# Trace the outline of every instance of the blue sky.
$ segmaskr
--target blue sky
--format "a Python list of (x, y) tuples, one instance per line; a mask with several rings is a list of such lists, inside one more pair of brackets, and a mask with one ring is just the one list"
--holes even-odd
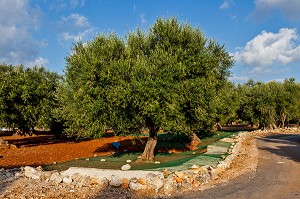
[(84, 42), (93, 39), (97, 34), (115, 32), (122, 38), (129, 31), (134, 31), (137, 27), (147, 30), (155, 22), (158, 17), (177, 17), (179, 21), (190, 23), (193, 27), (198, 27), (208, 38), (212, 38), (224, 45), (236, 61), (231, 70), (232, 74), (230, 80), (237, 83), (242, 83), (251, 78), (257, 81), (281, 81), (287, 78), (295, 77), (297, 82), (300, 82), (300, 0), (294, 0), (158, 0), (34, 0), (0, 0), (0, 63), (13, 64), (13, 65), (22, 64), (26, 66), (43, 65), (48, 69), (62, 74), (65, 67), (65, 57), (71, 53), (72, 43), (80, 40)]

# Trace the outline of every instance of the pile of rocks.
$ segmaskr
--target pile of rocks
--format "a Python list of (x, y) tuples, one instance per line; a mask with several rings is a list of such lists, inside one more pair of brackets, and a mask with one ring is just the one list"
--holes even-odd
[(33, 168), (35, 167), (26, 166), (23, 173), (25, 177), (33, 179), (47, 182), (51, 182), (68, 184), (72, 184), (76, 187), (86, 186), (93, 185), (98, 185), (106, 187), (108, 186), (119, 187), (131, 188), (134, 190), (145, 189), (147, 188), (146, 184), (152, 184), (153, 189), (158, 190), (161, 186), (161, 182), (164, 178), (162, 172), (155, 172), (151, 173), (144, 171), (125, 171), (109, 170), (105, 170), (89, 168), (80, 168), (72, 167), (67, 170), (62, 172), (54, 171), (43, 171), (41, 167)]
[(36, 180), (52, 183), (54, 182), (58, 184), (62, 183), (65, 184), (71, 184), (75, 187), (79, 187), (92, 185), (119, 187), (128, 188), (134, 191), (145, 190), (151, 190), (157, 193), (162, 193), (166, 194), (181, 190), (187, 190), (192, 189), (208, 182), (209, 180), (217, 178), (218, 175), (217, 170), (209, 166), (203, 167), (195, 167), (190, 170), (173, 172), (166, 170), (163, 172), (135, 171), (127, 171), (122, 173), (111, 170), (90, 169), (78, 168), (71, 168), (63, 172), (53, 171), (43, 171), (40, 166), (36, 168), (25, 166), (21, 175)]
[[(39, 168), (25, 167), (22, 175), (35, 180), (52, 183), (54, 182), (58, 184), (71, 184), (75, 187), (80, 187), (92, 185), (97, 185), (105, 187), (109, 186), (118, 187), (129, 188), (134, 191), (145, 190), (151, 190), (157, 193), (169, 194), (174, 192), (194, 189), (208, 182), (212, 179), (217, 179), (220, 172), (227, 168), (228, 163), (225, 161), (214, 168), (210, 166), (198, 167), (195, 164), (190, 170), (180, 171), (170, 171), (166, 170), (162, 172), (149, 172), (141, 174), (139, 173), (143, 171), (131, 171), (137, 174), (136, 175), (120, 174), (119, 175), (111, 174), (109, 176), (103, 175), (102, 170), (97, 169), (71, 168), (68, 170), (63, 172), (51, 171), (43, 171)], [(71, 172), (75, 169), (82, 172)], [(111, 170), (105, 170), (108, 175)]]
[(279, 128), (271, 130), (258, 130), (254, 132), (256, 133), (261, 134), (265, 133), (266, 134), (274, 133), (273, 134), (281, 133), (279, 134), (288, 134), (299, 133), (300, 128), (298, 127), (287, 127), (285, 128)]

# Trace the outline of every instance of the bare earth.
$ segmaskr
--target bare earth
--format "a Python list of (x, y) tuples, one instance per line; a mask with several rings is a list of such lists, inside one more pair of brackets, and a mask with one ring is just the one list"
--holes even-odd
[[(0, 155), (4, 156), (0, 160), (0, 168), (19, 167), (25, 165), (30, 165), (37, 166), (54, 162), (64, 161), (76, 158), (90, 157), (95, 154), (102, 155), (109, 153), (113, 150), (110, 143), (115, 140), (129, 144), (128, 147), (135, 147), (128, 141), (133, 139), (126, 137), (114, 137), (106, 138), (101, 140), (83, 141), (76, 142), (72, 141), (56, 142), (45, 134), (46, 139), (42, 139), (45, 144), (37, 145), (28, 141), (26, 145), (22, 147), (22, 143), (20, 143), (20, 138), (8, 136), (9, 137), (1, 136), (6, 140), (17, 145), (20, 148), (0, 150)], [(96, 185), (79, 186), (41, 182), (25, 178), (21, 178), (14, 181), (8, 182), (0, 182), (0, 197), (3, 198), (85, 198), (161, 198), (149, 193), (131, 193), (126, 187), (122, 189), (112, 188), (111, 187), (104, 189)], [(251, 133), (247, 137), (242, 143), (242, 149), (239, 155), (234, 161), (229, 169), (222, 174), (217, 180), (211, 181), (207, 184), (198, 189), (203, 190), (214, 187), (219, 184), (226, 182), (242, 174), (256, 170), (258, 159), (258, 150), (256, 146), (256, 138), (266, 136), (273, 133), (263, 131), (255, 134)]]
[(8, 133), (4, 136), (0, 134), (1, 138), (6, 141), (17, 146), (17, 148), (9, 149), (0, 149), (0, 155), (4, 156), (0, 160), (0, 168), (11, 168), (23, 166), (38, 166), (50, 164), (54, 162), (62, 162), (70, 160), (77, 158), (84, 158), (91, 157), (95, 155), (100, 156), (110, 154), (114, 151), (116, 152), (118, 151), (112, 148), (111, 142), (117, 141), (121, 143), (122, 147), (128, 149), (128, 150), (135, 149), (141, 146), (141, 142), (137, 140), (135, 145), (131, 142), (135, 139), (132, 137), (123, 137), (111, 136), (100, 139), (94, 140), (75, 140), (64, 138), (60, 140), (55, 139), (54, 136), (46, 132), (38, 132), (38, 135), (30, 137), (31, 136), (22, 137), (18, 135), (12, 135)]

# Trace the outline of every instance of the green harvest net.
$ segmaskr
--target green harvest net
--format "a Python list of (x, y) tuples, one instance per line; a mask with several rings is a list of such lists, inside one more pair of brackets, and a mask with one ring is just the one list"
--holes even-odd
[[(208, 145), (215, 145), (228, 148), (232, 145), (230, 143), (220, 142), (219, 140), (225, 137), (230, 137), (236, 134), (238, 132), (217, 132), (206, 138), (201, 138), (202, 142), (197, 150), (189, 151), (182, 152), (178, 153), (156, 152), (155, 157), (156, 163), (152, 163), (141, 161), (139, 160), (140, 152), (127, 152), (124, 148), (124, 151), (116, 153), (106, 156), (101, 156), (78, 159), (73, 160), (65, 162), (55, 164), (47, 165), (43, 167), (46, 170), (56, 170), (60, 171), (68, 169), (70, 167), (82, 167), (89, 168), (110, 169), (114, 169), (119, 170), (125, 164), (131, 164), (131, 170), (162, 170), (166, 169), (171, 170), (183, 170), (189, 168), (194, 164), (199, 166), (210, 165), (216, 165), (222, 158), (221, 156), (225, 154), (205, 154), (206, 149)], [(178, 148), (185, 147), (183, 141), (184, 137), (178, 136), (171, 136), (167, 133), (159, 134), (158, 142), (156, 148), (166, 148), (170, 147), (174, 148), (174, 146)], [(127, 162), (129, 160), (132, 162)]]

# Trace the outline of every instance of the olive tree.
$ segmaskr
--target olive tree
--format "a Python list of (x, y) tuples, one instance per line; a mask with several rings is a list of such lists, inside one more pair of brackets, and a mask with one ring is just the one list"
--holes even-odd
[(284, 127), (289, 120), (293, 120), (297, 121), (299, 117), (299, 105), (300, 93), (299, 84), (295, 84), (295, 79), (291, 78), (292, 79), (286, 79), (283, 83), (274, 81), (266, 83), (250, 81), (243, 85), (239, 85), (238, 89), (241, 97), (241, 103), (239, 108), (237, 112), (240, 118), (245, 121), (249, 121), (253, 125), (254, 122), (258, 122), (261, 129), (262, 128), (271, 128)]
[(125, 39), (120, 38), (113, 34), (97, 36), (93, 41), (85, 43), (79, 42), (74, 45), (72, 54), (67, 57), (66, 76), (66, 83), (61, 92), (62, 114), (67, 122), (68, 127), (67, 131), (72, 135), (96, 137), (101, 137), (107, 129), (112, 129), (115, 133), (134, 134), (139, 136), (144, 128), (149, 130), (149, 137), (141, 158), (147, 160), (153, 160), (155, 147), (157, 142), (158, 131), (163, 130), (172, 133), (182, 133), (195, 138), (195, 131), (213, 126), (217, 119), (217, 96), (227, 81), (229, 70), (233, 63), (231, 56), (226, 52), (225, 47), (212, 40), (208, 40), (199, 30), (186, 23), (181, 24), (175, 18), (165, 19), (159, 18), (147, 33), (138, 29), (134, 32), (130, 32)]
[(294, 78), (289, 78), (291, 79), (287, 79), (282, 83), (278, 83), (273, 82), (273, 89), (277, 91), (276, 94), (277, 94), (276, 101), (276, 111), (278, 118), (277, 123), (279, 127), (284, 127), (288, 124), (290, 120), (294, 120), (296, 121), (300, 119), (299, 115), (300, 101), (300, 88), (298, 83), (297, 85)]
[(3, 64), (0, 67), (1, 72), (0, 83), (0, 121), (7, 127), (20, 129), (23, 133), (27, 133), (30, 128), (39, 127), (49, 127), (50, 123), (53, 119), (52, 114), (52, 109), (58, 105), (53, 93), (55, 93), (57, 84), (60, 79), (59, 75), (53, 72), (48, 72), (45, 68), (41, 67), (26, 68), (21, 65), (19, 66), (10, 66)]
[[(241, 98), (239, 95), (238, 89), (236, 87), (232, 82), (227, 82), (218, 94), (216, 100), (217, 98), (217, 118), (221, 125), (222, 124), (226, 124), (227, 126), (238, 120), (238, 117), (237, 112), (240, 106), (241, 100), (240, 102)], [(217, 126), (220, 130), (223, 127), (219, 125)]]

